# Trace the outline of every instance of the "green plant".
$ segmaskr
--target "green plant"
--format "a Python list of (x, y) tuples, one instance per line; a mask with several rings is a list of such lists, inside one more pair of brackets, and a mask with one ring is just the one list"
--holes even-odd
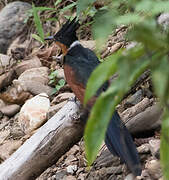
[(58, 82), (58, 73), (56, 69), (55, 71), (51, 72), (50, 76), (49, 74), (49, 80), (50, 78), (49, 84), (54, 84), (55, 86), (53, 90), (52, 95), (59, 91), (65, 84), (65, 80), (64, 79), (60, 79)]
[[(55, 7), (54, 8), (44, 7), (35, 7), (34, 3), (33, 5), (32, 3), (32, 9), (28, 12), (28, 16), (25, 20), (25, 22), (27, 22), (29, 18), (33, 16), (33, 21), (34, 21), (37, 32), (37, 34), (32, 34), (32, 37), (43, 44), (44, 42), (44, 33), (42, 24), (43, 24), (42, 20), (40, 19), (43, 19), (43, 21), (55, 21), (59, 18), (56, 18), (60, 15), (58, 14), (64, 13), (66, 11), (70, 10), (76, 6), (76, 2), (73, 2), (61, 9), (57, 8), (62, 1), (63, 0), (57, 0), (54, 4)], [(50, 18), (40, 17), (39, 13), (45, 11), (47, 15), (48, 14), (52, 15), (54, 12), (55, 16), (54, 18), (52, 17)], [(64, 16), (68, 19), (72, 17), (69, 16), (66, 16), (66, 15)]]
[[(32, 13), (34, 21), (36, 28), (38, 34), (32, 34), (32, 37), (42, 43), (44, 43), (44, 33), (42, 23), (39, 15), (37, 14), (41, 11), (52, 11), (56, 10), (54, 8), (42, 7), (35, 7), (34, 3), (33, 5), (32, 3)], [(31, 11), (30, 14), (31, 16)]]
[[(165, 179), (169, 179), (169, 103), (169, 69), (168, 71), (169, 63), (168, 53), (169, 47), (169, 31), (164, 31), (160, 25), (157, 25), (156, 18), (161, 12), (169, 12), (169, 2), (164, 0), (140, 0), (142, 1), (132, 0), (127, 1), (121, 0), (117, 0), (113, 1), (109, 1), (108, 8), (105, 10), (98, 10), (94, 17), (93, 31), (93, 35), (97, 42), (98, 47), (106, 41), (109, 34), (111, 34), (113, 29), (122, 24), (129, 26), (127, 37), (129, 40), (138, 42), (137, 46), (129, 50), (122, 49), (117, 53), (108, 57), (92, 74), (88, 82), (85, 99), (85, 104), (96, 92), (98, 88), (116, 72), (119, 74), (119, 78), (110, 85), (108, 89), (99, 96), (91, 112), (85, 131), (85, 142), (86, 154), (89, 165), (94, 161), (98, 152), (105, 135), (106, 128), (116, 106), (121, 100), (124, 95), (130, 88), (134, 82), (147, 68), (151, 69), (153, 83), (156, 95), (159, 97), (161, 104), (164, 109), (164, 116), (162, 124), (161, 147), (161, 161)], [(77, 5), (77, 13), (79, 14), (85, 11), (85, 9), (92, 6), (95, 0), (90, 0), (82, 1), (78, 0)]]

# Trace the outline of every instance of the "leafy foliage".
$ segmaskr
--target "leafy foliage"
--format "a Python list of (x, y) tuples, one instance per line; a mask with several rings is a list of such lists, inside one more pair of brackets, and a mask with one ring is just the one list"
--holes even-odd
[[(160, 98), (161, 105), (165, 108), (165, 113), (162, 127), (161, 160), (165, 179), (169, 179), (169, 175), (168, 171), (169, 165), (169, 94), (169, 69), (168, 71), (169, 63), (168, 55), (169, 43), (169, 31), (165, 31), (156, 21), (156, 17), (162, 12), (169, 12), (169, 2), (164, 0), (148, 0), (150, 1), (143, 0), (139, 1), (133, 0), (126, 1), (122, 0), (110, 1), (107, 9), (98, 11), (94, 16), (93, 33), (94, 37), (99, 45), (106, 41), (109, 34), (111, 34), (115, 27), (117, 27), (122, 24), (129, 26), (128, 31), (127, 38), (132, 41), (138, 42), (136, 46), (130, 50), (122, 50), (116, 54), (110, 56), (100, 65), (96, 69), (92, 74), (88, 82), (85, 100), (85, 104), (96, 92), (98, 88), (116, 72), (119, 74), (118, 80), (114, 81), (106, 91), (100, 95), (95, 104), (90, 115), (85, 131), (85, 137), (86, 153), (89, 164), (90, 165), (95, 159), (101, 144), (104, 139), (106, 128), (116, 106), (134, 82), (147, 68), (151, 69), (153, 83), (156, 95)], [(77, 13), (84, 13), (82, 11), (92, 6), (94, 1), (90, 0), (78, 1), (77, 6)]]
[[(39, 14), (44, 11), (45, 11), (51, 14), (55, 14), (55, 17), (53, 18), (46, 18), (48, 19), (43, 18), (43, 21), (55, 21), (59, 18), (56, 18), (60, 15), (58, 14), (62, 14), (66, 11), (70, 10), (76, 6), (76, 2), (73, 2), (66, 6), (61, 9), (58, 10), (57, 7), (58, 6), (61, 4), (62, 0), (57, 0), (54, 4), (55, 7), (54, 8), (44, 7), (35, 7), (34, 3), (33, 5), (32, 3), (32, 8), (29, 12), (28, 14), (28, 18), (26, 20), (25, 18), (25, 23), (27, 22), (29, 17), (31, 17), (33, 16), (34, 23), (37, 31), (37, 34), (32, 34), (32, 37), (43, 44), (44, 42), (44, 33), (42, 23), (43, 25), (42, 19)], [(72, 18), (69, 16), (65, 15), (65, 16), (67, 19)]]
[[(44, 34), (41, 20), (39, 16), (39, 12), (44, 11), (50, 11), (51, 13), (55, 13), (55, 18), (50, 18), (46, 19), (54, 22), (57, 18), (58, 14), (63, 13), (68, 10), (74, 9), (76, 5), (77, 11), (77, 16), (85, 18), (89, 16), (93, 17), (92, 28), (93, 36), (97, 43), (97, 47), (99, 47), (106, 42), (107, 39), (114, 29), (122, 24), (128, 26), (128, 33), (126, 37), (128, 40), (137, 42), (137, 45), (133, 48), (129, 50), (122, 49), (117, 53), (106, 58), (104, 62), (99, 65), (92, 74), (88, 82), (84, 104), (96, 93), (97, 89), (115, 73), (118, 73), (118, 80), (113, 81), (109, 88), (104, 92), (98, 98), (91, 112), (85, 131), (85, 137), (86, 155), (90, 166), (95, 159), (101, 144), (104, 139), (106, 128), (116, 106), (120, 101), (125, 93), (129, 90), (131, 86), (138, 77), (142, 73), (148, 68), (151, 69), (154, 88), (156, 94), (159, 98), (162, 106), (165, 110), (162, 126), (161, 147), (161, 160), (165, 179), (169, 179), (169, 174), (168, 170), (169, 166), (169, 69), (168, 71), (169, 63), (168, 57), (169, 41), (169, 31), (158, 25), (156, 19), (159, 14), (163, 12), (169, 12), (169, 2), (166, 0), (127, 0), (129, 1), (121, 0), (106, 0), (103, 7), (96, 9), (94, 3), (98, 2), (95, 0), (79, 0), (59, 9), (56, 8), (61, 6), (62, 0), (56, 0), (54, 9), (50, 9), (46, 7), (38, 7), (32, 6), (32, 13), (38, 34), (32, 36), (37, 40), (43, 43), (44, 41)], [(64, 80), (60, 80), (55, 88), (55, 92), (59, 90), (64, 84)], [(54, 82), (58, 72), (54, 72), (50, 76), (50, 84)], [(67, 19), (72, 17), (65, 15)]]
[(63, 79), (59, 79), (61, 80), (57, 81), (58, 77), (58, 73), (56, 69), (55, 71), (51, 72), (50, 76), (49, 74), (49, 80), (50, 78), (49, 84), (54, 84), (55, 86), (54, 91), (53, 89), (52, 95), (59, 91), (65, 84), (65, 80)]

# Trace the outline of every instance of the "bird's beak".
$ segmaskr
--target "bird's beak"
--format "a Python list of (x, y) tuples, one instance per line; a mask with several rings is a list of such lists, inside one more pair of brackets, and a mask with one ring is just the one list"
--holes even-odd
[(48, 37), (43, 40), (54, 40), (54, 36), (48, 36)]

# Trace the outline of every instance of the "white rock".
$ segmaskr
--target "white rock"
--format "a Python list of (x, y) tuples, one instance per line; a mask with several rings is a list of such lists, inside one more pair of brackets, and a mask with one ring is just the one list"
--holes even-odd
[(158, 179), (162, 177), (162, 172), (160, 164), (160, 161), (155, 159), (154, 160), (148, 161), (147, 162), (145, 165), (145, 167), (147, 170), (152, 179)]
[(130, 173), (130, 174), (127, 175), (124, 180), (134, 180), (135, 179), (134, 175)]
[(50, 105), (50, 102), (47, 94), (43, 93), (42, 93), (38, 95), (29, 100), (27, 100), (25, 104), (22, 106), (18, 119), (20, 125), (22, 129), (26, 134), (31, 132), (39, 127), (46, 121), (47, 117), (47, 113), (49, 109)]
[(150, 148), (150, 152), (151, 150), (152, 155), (156, 155), (156, 153), (158, 153), (160, 149), (160, 139), (153, 139), (155, 140), (150, 140), (149, 142)]
[(71, 174), (74, 174), (77, 170), (77, 165), (68, 165), (70, 166), (66, 167), (67, 172)]

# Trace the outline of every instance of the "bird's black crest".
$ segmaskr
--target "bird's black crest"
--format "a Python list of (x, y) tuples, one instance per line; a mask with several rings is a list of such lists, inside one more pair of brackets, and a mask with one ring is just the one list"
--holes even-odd
[(68, 20), (62, 27), (54, 36), (55, 41), (57, 41), (67, 46), (68, 47), (75, 41), (77, 40), (76, 31), (79, 27), (80, 25), (78, 21), (76, 20), (76, 16), (72, 21)]

